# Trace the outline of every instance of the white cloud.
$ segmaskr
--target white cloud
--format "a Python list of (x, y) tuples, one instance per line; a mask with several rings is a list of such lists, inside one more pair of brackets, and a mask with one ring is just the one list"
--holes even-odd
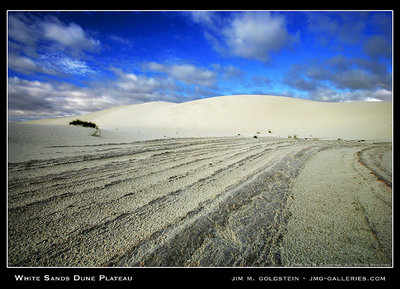
[(74, 58), (69, 57), (64, 54), (60, 52), (60, 53), (41, 55), (37, 61), (40, 63), (41, 67), (45, 67), (51, 70), (69, 74), (82, 76), (91, 73), (97, 73), (93, 68), (91, 68), (87, 62)]
[(328, 88), (322, 88), (322, 87), (308, 93), (308, 95), (311, 99), (319, 101), (334, 102), (362, 101), (392, 101), (392, 92), (388, 90), (384, 89), (377, 89), (369, 90), (365, 89), (361, 90), (353, 90), (341, 91), (335, 90)]
[(22, 43), (31, 45), (36, 43), (38, 39), (38, 35), (32, 32), (39, 30), (36, 19), (33, 19), (24, 14), (19, 14), (9, 13), (8, 18), (8, 37), (13, 40)]
[(248, 13), (239, 14), (234, 18), (230, 25), (223, 30), (224, 40), (233, 55), (239, 56), (245, 58), (250, 58), (262, 61), (268, 61), (270, 57), (270, 52), (279, 50), (288, 40), (289, 35), (286, 28), (285, 19), (281, 16), (273, 16), (268, 12), (261, 13), (259, 12), (246, 12)]
[(82, 28), (78, 25), (74, 23), (70, 23), (67, 25), (54, 20), (52, 21), (43, 21), (42, 24), (43, 29), (44, 37), (54, 42), (62, 45), (62, 46), (80, 50), (87, 50), (91, 51), (96, 49), (100, 45), (100, 41), (92, 38), (88, 36)]
[(392, 101), (392, 91), (384, 89), (377, 89), (375, 90), (370, 92), (366, 99), (366, 101)]
[(56, 74), (56, 71), (47, 67), (46, 67), (40, 64), (42, 63), (37, 63), (37, 60), (34, 60), (26, 56), (24, 56), (16, 54), (9, 54), (8, 59), (8, 67), (14, 70), (15, 71), (26, 74), (43, 73), (52, 75)]
[(11, 118), (16, 116), (26, 118), (36, 117), (40, 115), (42, 117), (50, 117), (79, 114), (108, 108), (122, 103), (116, 98), (100, 90), (87, 88), (78, 87), (74, 85), (63, 82), (62, 83), (24, 80), (17, 77), (8, 78), (8, 95), (9, 115)]
[(190, 17), (193, 22), (201, 24), (208, 26), (213, 26), (215, 21), (216, 21), (216, 13), (212, 11), (190, 11), (189, 14)]
[(77, 75), (83, 75), (89, 73), (93, 73), (94, 71), (88, 66), (86, 62), (80, 60), (74, 59), (72, 59), (68, 57), (64, 57), (59, 60), (59, 66), (66, 72)]
[(192, 65), (172, 65), (167, 68), (168, 73), (172, 76), (181, 81), (187, 84), (196, 84), (208, 87), (214, 85), (215, 81), (215, 73), (209, 70), (199, 68)]
[(151, 94), (157, 91), (163, 87), (162, 80), (157, 80), (153, 78), (142, 75), (137, 75), (133, 73), (123, 73), (121, 70), (119, 74), (120, 77), (116, 84), (118, 87), (124, 91), (132, 93), (133, 95), (144, 94), (144, 93)]
[(271, 53), (278, 51), (297, 37), (290, 35), (287, 29), (285, 19), (282, 15), (259, 11), (257, 12), (247, 12), (233, 13), (228, 16), (210, 12), (197, 12), (189, 14), (193, 22), (202, 24), (205, 28), (204, 36), (211, 44), (216, 51), (224, 55), (233, 56), (237, 56), (249, 59), (255, 59), (264, 62), (268, 62), (271, 57)]
[(215, 85), (216, 79), (216, 73), (210, 70), (200, 68), (190, 64), (178, 64), (168, 65), (162, 64), (155, 62), (148, 62), (143, 65), (145, 69), (153, 71), (163, 72), (177, 80), (189, 85), (198, 85), (207, 87), (211, 87)]
[[(286, 73), (284, 78), (284, 82), (291, 87), (308, 93), (313, 98), (330, 101), (360, 100), (375, 99), (387, 100), (391, 99), (392, 83), (392, 74), (383, 64), (376, 60), (371, 60), (359, 58), (350, 58), (339, 55), (323, 61), (315, 61), (304, 64), (293, 64)], [(331, 88), (336, 90), (327, 89)]]
[(133, 43), (132, 39), (130, 39), (118, 36), (119, 35), (116, 35), (112, 34), (108, 36), (108, 40), (109, 39), (114, 42), (124, 45), (128, 45), (128, 46), (133, 44)]
[(9, 13), (8, 18), (9, 23), (8, 32), (9, 39), (18, 43), (38, 49), (51, 49), (53, 44), (54, 49), (58, 50), (61, 48), (74, 50), (75, 52), (84, 51), (94, 51), (100, 47), (100, 41), (90, 36), (82, 27), (75, 23), (71, 23), (67, 24), (63, 23), (55, 17), (39, 17), (32, 14), (20, 13)]
[(387, 38), (381, 35), (372, 35), (372, 36), (368, 38), (368, 39), (364, 45), (364, 50), (371, 58), (375, 59), (380, 57), (384, 57), (389, 59), (391, 57), (392, 51), (390, 39)]
[(24, 13), (9, 13), (9, 27), (8, 31), (9, 41), (9, 67), (15, 71), (26, 74), (39, 73), (43, 73), (52, 75), (59, 74), (64, 74), (83, 75), (94, 71), (85, 60), (89, 58), (86, 51), (96, 52), (100, 47), (100, 41), (91, 37), (83, 28), (74, 23), (64, 24), (57, 18), (53, 16), (49, 17), (39, 17), (34, 14)]
[(77, 59), (73, 58), (67, 56), (62, 53), (43, 55), (39, 55), (39, 57), (33, 59), (26, 56), (15, 54), (13, 53), (8, 56), (8, 66), (15, 71), (25, 74), (44, 73), (44, 74), (53, 75), (63, 73), (82, 76), (91, 73), (97, 73), (94, 69), (90, 67), (88, 63), (82, 60)]

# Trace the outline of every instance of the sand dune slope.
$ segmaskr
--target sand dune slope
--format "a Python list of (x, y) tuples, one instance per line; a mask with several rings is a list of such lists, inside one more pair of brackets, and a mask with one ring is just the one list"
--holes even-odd
[[(81, 116), (80, 119), (94, 122), (104, 129), (118, 130), (131, 128), (154, 129), (160, 130), (158, 137), (164, 135), (171, 136), (175, 133), (183, 136), (242, 135), (259, 133), (283, 137), (295, 134), (300, 137), (313, 137), (331, 139), (344, 139), (391, 140), (392, 126), (392, 102), (329, 103), (304, 100), (286, 97), (259, 95), (235, 95), (210, 98), (177, 104), (162, 102), (155, 102), (117, 107)], [(77, 116), (68, 118), (50, 119), (34, 121), (31, 123), (52, 124), (66, 124)]]

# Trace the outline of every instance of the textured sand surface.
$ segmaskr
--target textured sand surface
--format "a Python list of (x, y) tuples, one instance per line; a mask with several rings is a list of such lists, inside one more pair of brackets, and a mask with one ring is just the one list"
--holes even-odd
[[(284, 266), (386, 266), (391, 264), (392, 250), (392, 205), (391, 182), (391, 171), (387, 170), (381, 174), (381, 178), (388, 181), (377, 181), (376, 177), (371, 177), (374, 172), (366, 167), (371, 159), (363, 157), (361, 162), (357, 155), (361, 148), (346, 148), (340, 147), (324, 151), (314, 156), (306, 165), (294, 182), (292, 193), (288, 201), (288, 207), (291, 216), (287, 226), (287, 233), (284, 237), (282, 244), (282, 257)], [(382, 158), (385, 152), (391, 153), (391, 146), (380, 145), (361, 150), (371, 152), (375, 161)], [(384, 166), (374, 162), (375, 168), (380, 168)]]
[[(358, 160), (358, 151), (369, 161), (368, 152), (373, 156), (374, 170), (391, 180), (387, 166), (380, 165), (379, 159), (386, 159), (391, 147), (390, 143), (303, 140), (295, 139), (230, 137), (226, 138), (189, 138), (83, 145), (67, 145), (47, 148), (51, 153), (49, 158), (21, 160), (8, 163), (8, 261), (10, 266), (219, 266), (289, 266), (314, 262), (321, 265), (332, 262), (349, 265), (374, 264), (391, 265), (391, 189)], [(312, 227), (314, 233), (307, 233), (308, 226)], [(59, 156), (53, 152), (59, 150)]]
[[(197, 266), (391, 266), (392, 260), (392, 102), (364, 103), (325, 103), (282, 97), (255, 95), (241, 95), (210, 98), (179, 104), (158, 102), (112, 108), (82, 116), (32, 121), (27, 123), (8, 123), (8, 266), (94, 267), (111, 266), (161, 266), (166, 267)], [(101, 137), (90, 136), (94, 129), (68, 126), (69, 121), (77, 118), (94, 122), (101, 128)]]

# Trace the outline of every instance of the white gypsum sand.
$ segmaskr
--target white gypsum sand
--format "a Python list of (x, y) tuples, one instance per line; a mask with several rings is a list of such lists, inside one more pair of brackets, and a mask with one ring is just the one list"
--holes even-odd
[[(82, 116), (9, 124), (8, 165), (8, 266), (166, 266), (286, 266), (317, 265), (370, 266), (388, 266), (392, 265), (391, 238), (392, 201), (391, 196), (391, 103), (324, 103), (269, 96), (228, 96), (177, 104), (159, 102), (119, 107)], [(90, 136), (93, 129), (68, 126), (69, 121), (77, 118), (96, 123), (102, 130), (101, 138)]]
[[(179, 104), (162, 102), (155, 102), (117, 107), (85, 115), (78, 117), (82, 120), (91, 121), (97, 124), (102, 129), (129, 131), (135, 133), (140, 129), (145, 130), (157, 129), (156, 138), (165, 135), (169, 137), (184, 136), (209, 136), (221, 135), (230, 136), (239, 134), (250, 135), (258, 132), (268, 135), (268, 131), (272, 131), (270, 135), (284, 137), (296, 135), (300, 137), (331, 139), (374, 140), (391, 141), (392, 123), (392, 102), (357, 102), (335, 103), (320, 102), (284, 97), (260, 95), (234, 95), (197, 100)], [(43, 124), (61, 124), (66, 125), (78, 116), (64, 118), (48, 119), (34, 121), (30, 123)]]
[[(391, 186), (384, 182), (377, 181), (376, 177), (371, 177), (371, 171), (359, 159), (357, 155), (359, 148), (341, 147), (324, 151), (314, 156), (306, 165), (294, 182), (292, 193), (288, 201), (288, 208), (291, 216), (287, 225), (287, 232), (282, 243), (282, 263), (287, 266), (346, 266), (351, 265), (360, 267), (367, 266), (383, 266), (391, 264), (392, 242), (392, 201)], [(383, 151), (391, 152), (390, 147), (378, 147), (368, 148), (376, 155), (382, 156)]]

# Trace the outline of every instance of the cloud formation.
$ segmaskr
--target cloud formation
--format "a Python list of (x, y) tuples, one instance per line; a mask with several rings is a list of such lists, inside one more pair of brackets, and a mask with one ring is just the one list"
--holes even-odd
[(62, 116), (80, 114), (108, 108), (117, 104), (124, 104), (123, 100), (118, 100), (115, 96), (104, 93), (101, 88), (97, 89), (91, 89), (78, 87), (74, 85), (63, 82), (55, 82), (33, 81), (13, 77), (8, 79), (8, 90), (9, 94), (8, 103), (8, 114), (10, 119), (20, 119), (41, 118)]
[(359, 101), (366, 100), (388, 100), (391, 98), (392, 82), (392, 75), (383, 64), (378, 61), (369, 60), (361, 58), (349, 58), (339, 54), (331, 58), (321, 61), (315, 60), (314, 62), (305, 64), (295, 64), (285, 73), (284, 82), (291, 87), (303, 91), (307, 92), (312, 99), (327, 101), (332, 101), (355, 100)]
[(376, 59), (380, 57), (389, 58), (391, 57), (392, 51), (391, 47), (390, 38), (385, 37), (381, 35), (373, 35), (369, 37), (364, 46), (364, 50), (372, 59)]
[(87, 50), (92, 51), (96, 49), (100, 45), (100, 41), (92, 38), (88, 36), (80, 26), (74, 23), (70, 23), (66, 25), (60, 22), (56, 20), (50, 21), (42, 21), (41, 24), (43, 31), (43, 36), (53, 42), (63, 47), (67, 47), (76, 50)]
[(268, 12), (263, 13), (253, 12), (247, 12), (234, 17), (229, 25), (223, 29), (222, 33), (224, 42), (228, 48), (231, 54), (237, 56), (245, 58), (256, 59), (262, 61), (268, 61), (270, 57), (270, 53), (281, 49), (288, 41), (289, 35), (285, 23), (285, 19), (281, 16), (273, 16)]
[(207, 87), (211, 87), (215, 85), (216, 79), (216, 73), (210, 70), (202, 68), (197, 67), (191, 64), (176, 64), (170, 65), (162, 64), (154, 62), (143, 63), (143, 67), (148, 70), (162, 72), (175, 79), (189, 85), (194, 84), (203, 86)]
[(9, 28), (8, 32), (9, 44), (9, 67), (19, 72), (28, 74), (32, 73), (59, 74), (76, 74), (81, 75), (94, 71), (85, 60), (87, 51), (94, 52), (100, 50), (100, 41), (90, 36), (78, 25), (74, 23), (67, 24), (63, 23), (55, 17), (40, 17), (35, 14), (17, 13), (10, 13), (8, 18)]
[(253, 12), (235, 13), (226, 18), (215, 12), (209, 12), (197, 11), (190, 14), (191, 19), (196, 23), (202, 24), (205, 28), (204, 34), (216, 51), (224, 55), (231, 56), (237, 56), (242, 58), (258, 60), (264, 62), (268, 62), (271, 57), (271, 53), (278, 51), (299, 37), (296, 35), (290, 35), (287, 29), (285, 18), (281, 15), (268, 12)]

